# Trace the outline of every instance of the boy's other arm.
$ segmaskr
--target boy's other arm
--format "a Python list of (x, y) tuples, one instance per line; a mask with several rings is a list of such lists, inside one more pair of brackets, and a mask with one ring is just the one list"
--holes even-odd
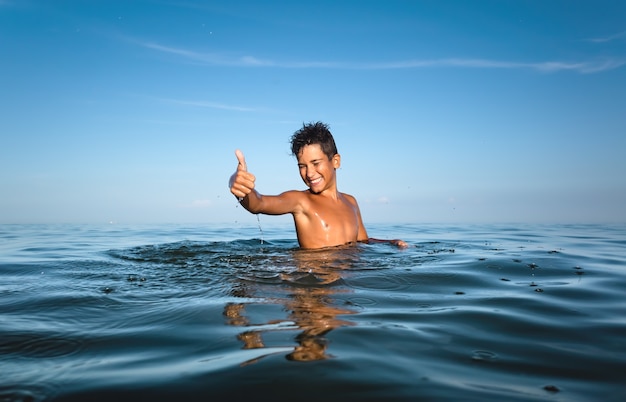
[(358, 223), (357, 241), (362, 242), (367, 242), (369, 238), (365, 227), (362, 218), (358, 204), (355, 198), (351, 196), (349, 198), (355, 209), (357, 217)]
[(369, 243), (388, 243), (392, 245), (396, 246), (399, 248), (405, 248), (409, 247), (408, 243), (402, 240), (398, 239), (389, 240), (385, 239), (369, 238), (364, 242)]
[(250, 212), (255, 214), (260, 213), (274, 215), (278, 215), (297, 212), (301, 209), (300, 202), (303, 197), (298, 191), (288, 191), (276, 196), (262, 195), (255, 188), (255, 176), (251, 173), (247, 171), (247, 165), (243, 154), (240, 150), (236, 150), (235, 153), (238, 160), (237, 170), (231, 176), (229, 182), (231, 193), (237, 197), (241, 205)]
[(357, 241), (367, 243), (388, 243), (396, 246), (400, 248), (406, 248), (409, 246), (405, 241), (397, 239), (391, 240), (386, 240), (373, 238), (369, 238), (363, 222), (358, 204), (354, 197), (350, 197), (356, 211), (358, 220), (358, 228)]

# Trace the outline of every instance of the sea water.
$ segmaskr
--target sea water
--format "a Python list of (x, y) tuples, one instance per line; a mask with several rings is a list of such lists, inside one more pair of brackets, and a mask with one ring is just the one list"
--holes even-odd
[(222, 401), (251, 399), (279, 401), (405, 401), (428, 400), (557, 401), (626, 401), (626, 225), (370, 225), (367, 230), (372, 237), (405, 239), (410, 245), (405, 249), (379, 243), (312, 251), (299, 249), (291, 226), (231, 227), (208, 225), (4, 225), (0, 226), (0, 401), (58, 401), (131, 400)]

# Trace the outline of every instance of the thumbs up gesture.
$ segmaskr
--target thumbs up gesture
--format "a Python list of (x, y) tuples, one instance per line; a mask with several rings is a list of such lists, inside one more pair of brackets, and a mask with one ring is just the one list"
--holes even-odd
[(240, 170), (247, 171), (247, 168), (244, 155), (243, 154), (238, 148), (235, 152), (238, 162), (238, 166), (237, 168), (238, 172)]
[(237, 170), (231, 176), (229, 182), (230, 192), (240, 200), (244, 198), (254, 189), (255, 184), (255, 176), (247, 171), (247, 167), (243, 153), (239, 150), (234, 151), (238, 161)]

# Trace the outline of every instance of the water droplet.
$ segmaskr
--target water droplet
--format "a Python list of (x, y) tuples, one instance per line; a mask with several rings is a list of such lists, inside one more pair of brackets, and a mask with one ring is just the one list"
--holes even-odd
[(549, 392), (554, 392), (552, 393), (560, 392), (560, 389), (557, 387), (553, 385), (547, 385), (543, 387), (543, 389)]
[(494, 361), (497, 359), (497, 355), (494, 353), (489, 351), (481, 350), (474, 350), (472, 354), (471, 358), (473, 361), (486, 362)]

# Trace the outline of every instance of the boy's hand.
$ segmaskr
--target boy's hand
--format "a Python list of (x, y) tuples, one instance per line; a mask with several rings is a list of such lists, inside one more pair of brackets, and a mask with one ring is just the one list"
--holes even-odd
[(239, 150), (236, 150), (235, 153), (238, 160), (238, 164), (236, 172), (230, 177), (229, 184), (231, 193), (241, 200), (247, 196), (254, 188), (255, 176), (247, 171), (247, 167), (243, 153)]
[(391, 244), (392, 244), (402, 249), (407, 248), (409, 247), (408, 243), (402, 240), (397, 239), (395, 240), (391, 240)]
[(237, 158), (239, 163), (238, 164), (237, 170), (239, 171), (240, 170), (247, 171), (247, 167), (243, 153), (238, 148), (235, 152)]

